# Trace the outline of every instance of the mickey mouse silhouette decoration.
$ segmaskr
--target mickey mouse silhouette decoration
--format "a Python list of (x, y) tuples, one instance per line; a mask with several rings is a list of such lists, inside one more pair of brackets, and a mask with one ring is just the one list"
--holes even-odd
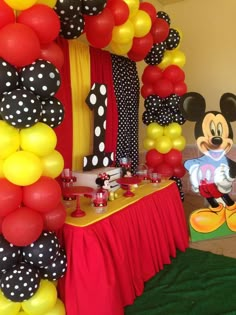
[(233, 146), (233, 130), (230, 122), (236, 121), (236, 95), (229, 93), (223, 94), (220, 99), (220, 111), (206, 111), (206, 104), (205, 100), (201, 94), (194, 92), (189, 92), (182, 96), (179, 104), (181, 112), (185, 119), (189, 121), (195, 122), (194, 133), (198, 149), (202, 155), (184, 162), (184, 166), (189, 174), (193, 192), (198, 193), (207, 200), (209, 207), (204, 208), (193, 211), (190, 215), (190, 227), (197, 232), (204, 233), (209, 233), (218, 230), (221, 226), (226, 225), (227, 229), (230, 233), (236, 232), (236, 204), (229, 195), (236, 175), (236, 162), (226, 156)]

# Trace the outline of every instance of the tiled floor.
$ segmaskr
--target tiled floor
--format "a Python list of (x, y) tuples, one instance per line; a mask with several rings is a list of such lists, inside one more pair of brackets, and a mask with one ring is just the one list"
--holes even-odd
[[(209, 251), (214, 253), (231, 257), (236, 258), (236, 234), (234, 235), (233, 235), (216, 239), (207, 240), (195, 242), (190, 242), (190, 247), (201, 250)], [(184, 206), (187, 221), (188, 223), (190, 213), (193, 211), (203, 207), (209, 206), (207, 204), (202, 197), (197, 195), (198, 194), (185, 194), (185, 199), (183, 204)]]

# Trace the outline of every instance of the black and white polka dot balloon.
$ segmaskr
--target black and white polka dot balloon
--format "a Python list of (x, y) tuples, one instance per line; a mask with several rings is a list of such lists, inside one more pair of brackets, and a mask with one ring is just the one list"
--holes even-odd
[(164, 42), (160, 42), (162, 43), (155, 43), (144, 59), (145, 63), (146, 63), (150, 65), (158, 65), (162, 60), (163, 59), (164, 53), (166, 49), (166, 43)]
[(149, 95), (149, 96), (145, 98), (144, 102), (144, 106), (149, 112), (153, 112), (155, 115), (162, 107), (162, 98), (160, 96), (156, 95)]
[(38, 269), (31, 266), (24, 262), (20, 262), (17, 266), (8, 270), (2, 275), (1, 280), (1, 288), (2, 292), (6, 298), (14, 302), (21, 302), (27, 300), (35, 294), (39, 287), (40, 281), (40, 275)]
[(61, 81), (60, 74), (57, 68), (50, 62), (46, 60), (39, 59), (31, 64), (22, 68), (20, 74), (21, 80), (21, 84), (23, 89), (31, 91), (42, 99), (47, 99), (55, 95), (61, 85)]
[(169, 32), (167, 39), (165, 40), (166, 44), (166, 49), (168, 50), (172, 50), (174, 49), (179, 45), (180, 41), (180, 37), (179, 32), (175, 29), (171, 28), (170, 27)]
[(46, 124), (52, 128), (54, 128), (60, 125), (62, 122), (64, 118), (65, 112), (63, 104), (56, 98), (54, 97), (51, 98), (46, 100), (41, 101), (42, 106), (42, 110), (41, 121), (42, 122)]
[(0, 273), (4, 272), (9, 269), (13, 267), (18, 263), (20, 259), (21, 251), (19, 247), (15, 246), (7, 241), (3, 236), (4, 235), (0, 235)]
[(56, 258), (51, 264), (44, 268), (40, 268), (39, 270), (40, 272), (41, 278), (50, 280), (51, 281), (55, 281), (64, 276), (66, 272), (67, 266), (67, 260), (66, 255), (64, 249), (60, 249), (60, 250)]
[(16, 68), (12, 65), (4, 60), (5, 59), (0, 58), (0, 94), (11, 91), (18, 88), (20, 79), (19, 78), (19, 74)]
[(81, 12), (82, 0), (58, 0), (54, 8), (55, 11), (59, 17), (61, 21), (67, 21), (72, 19), (76, 19), (80, 13)]
[(162, 11), (158, 11), (156, 15), (157, 18), (161, 18), (164, 19), (170, 26), (171, 20), (169, 16), (166, 12)]
[(153, 122), (156, 122), (156, 115), (152, 112), (147, 110), (143, 112), (142, 117), (142, 122), (146, 125), (148, 125)]
[(66, 39), (75, 39), (82, 35), (84, 31), (85, 26), (85, 22), (84, 18), (82, 14), (79, 14), (76, 18), (64, 21), (61, 22), (60, 36), (65, 38)]
[(22, 253), (24, 261), (30, 264), (36, 266), (34, 267), (44, 268), (51, 264), (56, 258), (59, 252), (60, 247), (57, 236), (56, 236), (54, 232), (50, 231), (46, 231), (41, 234), (41, 235), (36, 241), (27, 246), (22, 248)]
[(42, 112), (42, 107), (41, 103), (37, 97), (33, 92), (27, 90), (17, 89), (12, 91), (5, 94), (4, 95), (0, 102), (0, 111), (2, 119), (6, 121), (9, 124), (16, 128), (28, 128), (40, 121)]
[(108, 0), (82, 0), (82, 13), (86, 15), (97, 15), (102, 12), (105, 7), (106, 7), (107, 1)]

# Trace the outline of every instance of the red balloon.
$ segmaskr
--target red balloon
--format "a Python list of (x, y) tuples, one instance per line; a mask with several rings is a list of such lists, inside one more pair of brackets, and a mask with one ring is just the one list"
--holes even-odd
[(0, 29), (6, 25), (10, 23), (14, 23), (15, 21), (15, 17), (14, 10), (10, 7), (2, 0), (0, 0)]
[(126, 2), (122, 0), (111, 0), (107, 2), (106, 8), (109, 8), (114, 18), (114, 22), (116, 26), (124, 24), (127, 20), (129, 16), (129, 8)]
[(141, 2), (139, 6), (139, 10), (145, 11), (150, 17), (153, 24), (156, 19), (156, 15), (157, 13), (155, 8), (151, 3), (147, 2)]
[(164, 177), (168, 177), (169, 178), (173, 176), (173, 167), (168, 164), (169, 163), (164, 162), (160, 164), (155, 168), (156, 171)]
[(61, 228), (65, 222), (66, 216), (66, 211), (65, 207), (62, 202), (58, 204), (57, 207), (50, 211), (42, 214), (44, 222), (44, 230), (53, 231), (55, 231)]
[(150, 149), (146, 154), (146, 163), (149, 168), (154, 168), (154, 169), (159, 165), (163, 163), (164, 159), (164, 155), (159, 152), (155, 149)]
[(140, 61), (144, 59), (152, 47), (153, 45), (153, 39), (151, 34), (149, 33), (144, 36), (139, 38), (135, 37), (134, 36), (132, 46), (131, 48), (127, 55), (129, 56), (127, 57), (131, 56), (137, 60), (134, 61)]
[(182, 160), (182, 152), (176, 149), (171, 149), (169, 152), (164, 155), (164, 161), (170, 165), (174, 167), (175, 166), (179, 166), (177, 165), (181, 164)]
[(2, 234), (2, 225), (3, 219), (4, 218), (0, 217), (0, 234)]
[(14, 210), (15, 210), (21, 205), (22, 199), (22, 188), (10, 182), (6, 179), (4, 178), (0, 178), (0, 217), (3, 217)]
[(184, 95), (187, 91), (187, 86), (185, 82), (178, 82), (174, 84), (173, 93), (179, 96), (180, 96)]
[(154, 95), (155, 94), (153, 86), (150, 84), (144, 84), (141, 88), (140, 92), (142, 96), (144, 99), (151, 95)]
[(162, 78), (164, 79), (157, 80), (154, 85), (154, 89), (155, 93), (156, 94), (162, 98), (165, 98), (169, 96), (174, 93), (174, 88), (173, 84), (170, 80), (166, 79)]
[[(91, 16), (86, 15), (85, 18), (85, 31), (87, 39), (91, 45), (98, 48), (102, 48), (106, 46), (110, 43), (112, 36), (112, 31), (114, 27), (115, 23), (114, 22), (114, 18), (109, 8), (105, 7), (101, 13), (97, 15)], [(108, 39), (110, 39), (109, 43)]]
[(164, 71), (163, 72), (163, 78), (165, 78), (169, 80), (173, 83), (178, 83), (176, 82), (184, 81), (185, 79), (185, 74), (184, 72), (179, 66), (175, 65), (171, 65), (167, 67), (166, 67)]
[(158, 43), (162, 42), (166, 40), (169, 34), (169, 25), (164, 19), (160, 18), (156, 18), (156, 19), (153, 23), (150, 31), (153, 37), (153, 41), (154, 43)]
[(64, 56), (63, 51), (59, 45), (56, 42), (52, 41), (52, 42), (46, 45), (42, 45), (41, 48), (40, 58), (44, 60), (50, 61), (58, 70), (62, 70), (61, 69), (64, 63)]
[(37, 211), (42, 212), (44, 213), (53, 210), (60, 203), (62, 194), (60, 184), (54, 179), (50, 177), (45, 176), (41, 176), (40, 179), (33, 184), (26, 186), (23, 187), (23, 203), (24, 205), (33, 209)]
[(0, 31), (0, 56), (5, 60), (11, 64), (17, 67), (22, 67), (29, 64), (33, 63), (37, 59), (39, 58), (40, 52), (40, 43), (38, 38), (35, 32), (31, 28), (26, 25), (18, 23), (10, 23), (3, 27)]
[(146, 84), (152, 84), (156, 81), (162, 78), (162, 70), (158, 67), (155, 65), (147, 65), (144, 70), (141, 78), (143, 83)]
[(2, 233), (5, 239), (10, 243), (16, 246), (26, 246), (36, 241), (42, 232), (43, 228), (43, 219), (41, 214), (27, 207), (22, 207), (7, 215), (3, 220), (2, 225)]
[(182, 164), (179, 165), (174, 167), (173, 170), (173, 176), (175, 176), (181, 178), (186, 174), (186, 170)]
[(17, 22), (24, 24), (28, 26), (34, 30), (38, 37), (41, 44), (47, 44), (56, 39), (59, 34), (60, 30), (60, 19), (56, 13), (53, 9), (46, 5), (41, 4), (37, 4), (27, 9), (22, 11), (17, 18)]

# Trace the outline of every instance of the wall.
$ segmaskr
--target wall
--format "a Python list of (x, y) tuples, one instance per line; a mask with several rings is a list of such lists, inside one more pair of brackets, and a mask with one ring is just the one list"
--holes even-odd
[[(185, 81), (188, 86), (188, 91), (193, 91), (201, 93), (205, 98), (208, 110), (214, 109), (219, 111), (219, 100), (222, 94), (226, 92), (236, 93), (236, 0), (186, 0), (164, 6), (159, 5), (158, 0), (149, 0), (157, 9), (165, 11), (171, 17), (171, 27), (176, 28), (182, 31), (182, 37), (180, 45), (180, 49), (185, 53), (186, 59), (186, 63), (183, 69), (185, 72), (186, 77)], [(183, 134), (186, 138), (187, 144), (194, 144), (195, 140), (193, 134), (193, 123), (187, 122), (183, 125)], [(142, 143), (145, 133), (145, 126), (140, 120), (140, 151), (143, 151)], [(141, 99), (140, 114), (144, 111), (143, 102)], [(138, 65), (140, 71), (144, 65)], [(233, 128), (236, 128), (236, 123), (233, 123)], [(236, 130), (235, 132), (235, 140), (236, 138)]]

